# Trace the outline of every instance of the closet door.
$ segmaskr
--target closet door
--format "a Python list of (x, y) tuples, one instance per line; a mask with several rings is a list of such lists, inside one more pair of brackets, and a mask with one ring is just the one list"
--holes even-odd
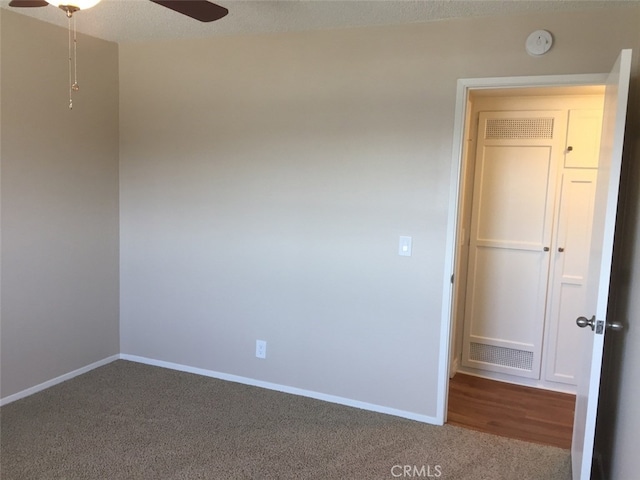
[(481, 112), (479, 118), (470, 243), (469, 263), (462, 362), (464, 366), (533, 378), (540, 378), (542, 340), (543, 335), (556, 185), (566, 123), (561, 112), (551, 111)]
[(586, 286), (597, 171), (593, 169), (565, 169), (563, 173), (557, 227), (556, 241), (552, 250), (552, 275), (549, 283), (548, 346), (545, 374), (546, 380), (576, 385), (576, 376), (581, 368), (579, 364), (581, 349), (592, 332), (575, 328), (575, 312), (584, 310), (586, 303)]
[(552, 270), (549, 285), (548, 301), (546, 355), (544, 371), (545, 380), (576, 385), (580, 367), (579, 362), (582, 347), (588, 339), (589, 333), (583, 329), (575, 329), (574, 311), (586, 311), (586, 289), (596, 183), (596, 169), (598, 164), (602, 123), (602, 109), (570, 109), (569, 114), (556, 232), (556, 243), (552, 249)]

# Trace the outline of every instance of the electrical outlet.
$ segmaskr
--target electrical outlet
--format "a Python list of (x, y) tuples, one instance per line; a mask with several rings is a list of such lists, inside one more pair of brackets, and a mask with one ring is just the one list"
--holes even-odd
[(259, 358), (264, 359), (266, 358), (266, 354), (267, 342), (263, 340), (256, 340), (256, 357)]

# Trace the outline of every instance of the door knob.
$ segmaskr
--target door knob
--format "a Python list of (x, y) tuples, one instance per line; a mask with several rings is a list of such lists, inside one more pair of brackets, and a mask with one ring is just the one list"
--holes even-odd
[(591, 319), (587, 319), (586, 317), (581, 316), (576, 319), (576, 323), (580, 328), (584, 328), (588, 326), (593, 330), (594, 330), (595, 326), (595, 315), (593, 315)]
[(624, 327), (623, 326), (620, 322), (607, 322), (607, 328), (608, 328), (614, 331), (618, 331), (623, 330)]

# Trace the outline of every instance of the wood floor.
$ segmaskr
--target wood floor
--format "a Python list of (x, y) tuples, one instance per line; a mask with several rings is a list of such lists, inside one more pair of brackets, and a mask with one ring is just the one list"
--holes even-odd
[(571, 444), (575, 399), (574, 395), (509, 384), (458, 373), (450, 382), (449, 390), (448, 423), (502, 436), (543, 444), (569, 449)]

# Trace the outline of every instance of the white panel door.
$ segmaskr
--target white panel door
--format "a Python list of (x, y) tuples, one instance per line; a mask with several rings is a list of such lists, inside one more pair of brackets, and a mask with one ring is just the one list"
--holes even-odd
[(557, 225), (557, 230), (552, 248), (552, 269), (548, 297), (547, 333), (545, 375), (545, 380), (575, 385), (580, 360), (581, 348), (587, 339), (588, 332), (575, 329), (575, 312), (584, 309), (586, 302), (586, 287), (597, 173), (595, 169), (572, 169), (563, 170), (562, 176)]
[(554, 206), (554, 198), (561, 151), (559, 140), (564, 137), (561, 114), (555, 111), (481, 112), (479, 123), (474, 186), (462, 364), (466, 366), (539, 379)]
[(602, 360), (607, 312), (620, 175), (631, 64), (631, 50), (623, 50), (613, 68), (606, 83), (606, 88), (595, 204), (587, 289), (587, 304), (586, 311), (576, 313), (594, 321), (595, 325), (594, 332), (589, 335), (581, 365), (584, 369), (579, 376), (571, 454), (572, 458), (572, 470), (574, 480), (586, 480), (590, 478), (592, 462)]

